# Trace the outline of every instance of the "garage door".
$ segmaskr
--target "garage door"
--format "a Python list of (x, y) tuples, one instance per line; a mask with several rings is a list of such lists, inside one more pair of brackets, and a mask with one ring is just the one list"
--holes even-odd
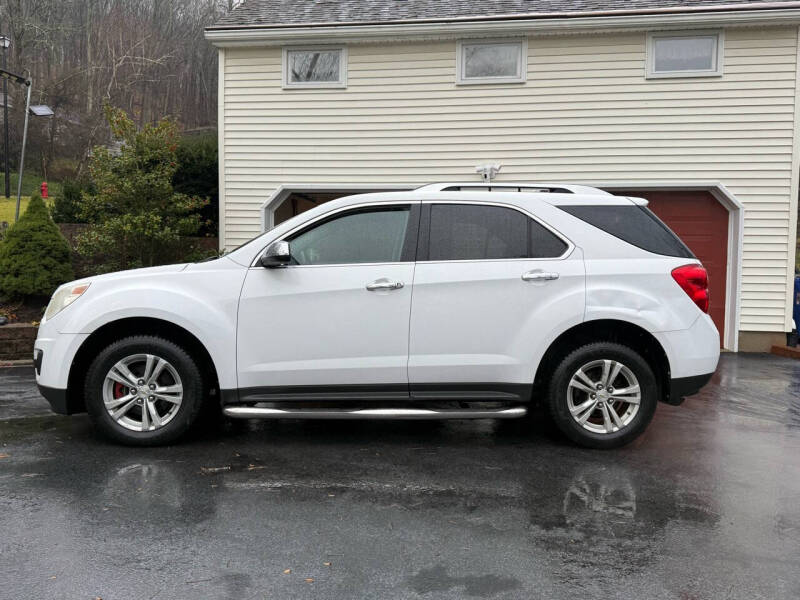
[(703, 264), (709, 273), (710, 305), (710, 314), (723, 340), (724, 335), (727, 276), (728, 225), (729, 213), (710, 193), (702, 191), (675, 191), (663, 192), (635, 191), (614, 191), (614, 195), (628, 195), (646, 198), (649, 202), (649, 208), (663, 220), (686, 244)]

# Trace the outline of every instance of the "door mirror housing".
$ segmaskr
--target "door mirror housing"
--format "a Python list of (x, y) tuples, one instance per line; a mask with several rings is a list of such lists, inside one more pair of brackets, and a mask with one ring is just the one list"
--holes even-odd
[(291, 260), (290, 245), (288, 241), (277, 241), (270, 244), (264, 251), (259, 260), (262, 267), (269, 268), (283, 267), (289, 265)]

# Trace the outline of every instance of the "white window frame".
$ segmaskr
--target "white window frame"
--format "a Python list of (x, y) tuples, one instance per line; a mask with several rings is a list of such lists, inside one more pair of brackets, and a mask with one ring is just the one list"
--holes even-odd
[[(526, 38), (502, 38), (500, 39), (478, 39), (458, 40), (457, 47), (456, 84), (461, 85), (492, 84), (519, 83), (525, 83), (527, 78), (527, 72), (528, 46)], [(469, 78), (465, 77), (464, 60), (464, 46), (479, 45), (494, 45), (497, 44), (518, 44), (520, 55), (517, 75), (509, 77), (493, 77)]]
[[(647, 79), (693, 77), (719, 77), (723, 75), (724, 42), (724, 30), (683, 30), (681, 31), (668, 31), (648, 32), (647, 39), (646, 74)], [(687, 38), (704, 37), (715, 36), (717, 42), (715, 48), (714, 60), (715, 68), (703, 70), (656, 71), (655, 66), (656, 59), (655, 50), (655, 43), (657, 39), (672, 38)]]
[[(282, 48), (282, 87), (285, 89), (318, 89), (347, 88), (347, 69), (348, 55), (346, 46), (287, 46)], [(289, 76), (289, 53), (297, 51), (317, 52), (320, 51), (337, 51), (340, 53), (339, 66), (339, 77), (337, 81), (315, 82), (291, 82)]]

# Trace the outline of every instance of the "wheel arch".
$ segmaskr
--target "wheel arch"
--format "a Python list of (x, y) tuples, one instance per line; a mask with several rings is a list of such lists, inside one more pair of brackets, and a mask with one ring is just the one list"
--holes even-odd
[(652, 334), (641, 327), (626, 321), (611, 319), (599, 319), (582, 322), (562, 332), (550, 345), (538, 365), (534, 380), (533, 398), (540, 398), (544, 397), (551, 376), (561, 359), (574, 349), (586, 344), (601, 341), (619, 343), (627, 346), (642, 355), (654, 371), (659, 388), (659, 397), (669, 402), (670, 363), (667, 354), (660, 343)]
[(84, 378), (92, 361), (99, 351), (115, 340), (132, 335), (152, 335), (167, 339), (180, 345), (188, 351), (199, 363), (200, 368), (209, 375), (211, 397), (219, 397), (219, 379), (216, 365), (205, 345), (192, 333), (179, 325), (166, 320), (150, 317), (128, 317), (106, 323), (91, 333), (81, 345), (76, 353), (69, 370), (67, 391), (69, 406), (85, 412), (84, 387)]

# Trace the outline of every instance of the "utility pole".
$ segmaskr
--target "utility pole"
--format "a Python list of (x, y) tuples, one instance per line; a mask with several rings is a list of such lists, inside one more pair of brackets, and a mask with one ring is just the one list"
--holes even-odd
[[(15, 223), (18, 221), (21, 201), (22, 175), (23, 177), (24, 160), (26, 145), (32, 85), (31, 78), (13, 73), (5, 69), (0, 69), (0, 76), (6, 81), (10, 79), (18, 84), (23, 85), (27, 88), (27, 97), (25, 111), (25, 122), (23, 132), (22, 148), (20, 158), (18, 185), (15, 218)], [(9, 181), (7, 176), (6, 181)]]
[[(4, 161), (5, 175), (4, 179), (5, 187), (5, 197), (10, 199), (10, 170), (9, 149), (10, 145), (9, 138), (8, 94), (8, 82), (7, 78), (3, 78), (3, 93), (4, 105), (3, 109), (4, 115)], [(7, 71), (7, 52), (11, 44), (11, 40), (3, 34), (0, 38), (0, 45), (2, 48), (2, 69)]]

